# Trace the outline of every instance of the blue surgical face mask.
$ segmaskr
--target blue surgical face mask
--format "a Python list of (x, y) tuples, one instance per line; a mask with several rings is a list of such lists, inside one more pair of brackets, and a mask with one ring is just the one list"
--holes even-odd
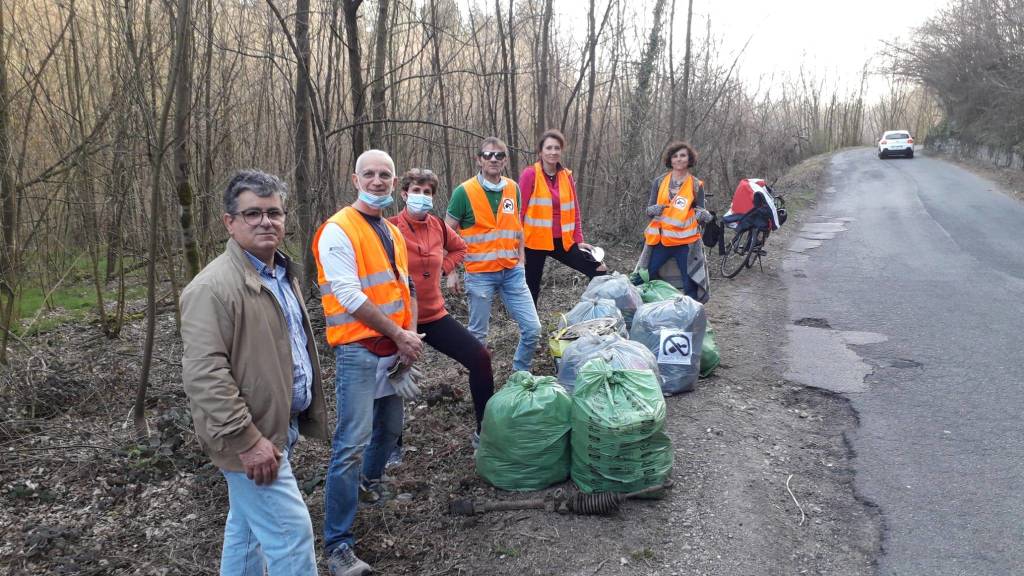
[(421, 215), (430, 211), (433, 206), (432, 197), (424, 194), (408, 194), (406, 201), (407, 206), (410, 212), (416, 215)]
[(358, 193), (358, 198), (365, 203), (374, 208), (379, 209), (383, 209), (391, 205), (395, 201), (391, 194), (384, 196), (378, 196), (370, 193), (364, 190), (360, 189)]
[(491, 192), (495, 192), (502, 191), (505, 187), (507, 182), (503, 177), (498, 184), (491, 183), (485, 178), (481, 175), (478, 175), (478, 180), (481, 184), (484, 189)]

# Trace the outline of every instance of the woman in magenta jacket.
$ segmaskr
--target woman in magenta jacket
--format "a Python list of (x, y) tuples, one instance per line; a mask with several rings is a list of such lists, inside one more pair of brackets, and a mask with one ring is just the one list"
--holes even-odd
[(541, 280), (547, 257), (551, 257), (591, 278), (606, 274), (607, 267), (590, 256), (591, 245), (584, 242), (575, 183), (571, 172), (561, 164), (562, 153), (565, 146), (565, 137), (559, 130), (549, 129), (542, 134), (537, 145), (538, 161), (524, 169), (519, 178), (522, 207), (520, 213), (524, 228), (525, 243), (525, 274), (527, 283), (536, 304), (539, 297)]

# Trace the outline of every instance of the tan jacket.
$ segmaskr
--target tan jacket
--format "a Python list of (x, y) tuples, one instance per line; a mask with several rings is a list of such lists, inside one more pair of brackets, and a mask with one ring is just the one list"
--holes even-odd
[[(223, 253), (209, 264), (190, 282), (181, 295), (181, 333), (183, 342), (182, 375), (184, 389), (188, 396), (195, 429), (201, 444), (216, 466), (229, 471), (244, 471), (238, 454), (250, 449), (263, 435), (281, 450), (287, 442), (293, 380), (291, 348), (285, 316), (274, 295), (262, 285), (255, 268), (232, 238)], [(328, 440), (327, 416), (316, 345), (307, 313), (303, 304), (304, 325), (313, 373), (311, 406), (299, 416), (300, 431), (304, 436)], [(292, 288), (301, 304), (303, 300), (292, 264), (287, 262)]]

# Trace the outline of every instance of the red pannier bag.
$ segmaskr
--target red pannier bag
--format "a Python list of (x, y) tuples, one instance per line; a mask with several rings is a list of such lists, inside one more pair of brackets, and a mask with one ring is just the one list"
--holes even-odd
[(733, 196), (730, 210), (732, 214), (745, 214), (754, 208), (754, 190), (750, 183), (751, 180), (761, 187), (767, 187), (766, 182), (762, 179), (742, 179), (735, 190)]

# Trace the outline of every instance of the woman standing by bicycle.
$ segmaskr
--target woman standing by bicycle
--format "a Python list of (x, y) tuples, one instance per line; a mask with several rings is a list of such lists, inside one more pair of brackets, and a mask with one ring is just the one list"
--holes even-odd
[(592, 246), (583, 242), (579, 207), (572, 173), (560, 163), (566, 137), (558, 130), (550, 129), (541, 134), (537, 148), (539, 158), (536, 163), (523, 169), (518, 181), (525, 209), (521, 211), (524, 231), (525, 249), (525, 278), (535, 304), (538, 300), (544, 265), (548, 256), (553, 258), (591, 278), (606, 274), (606, 266), (589, 256)]
[(670, 259), (674, 259), (679, 268), (683, 283), (683, 292), (692, 298), (697, 299), (697, 285), (688, 273), (688, 259), (690, 255), (690, 247), (701, 239), (699, 224), (710, 221), (713, 217), (704, 207), (704, 183), (692, 175), (689, 170), (696, 164), (697, 154), (690, 144), (675, 140), (668, 145), (662, 157), (663, 165), (671, 170), (652, 180), (646, 214), (652, 218), (645, 231), (645, 243), (652, 247), (647, 270), (651, 279), (658, 279), (661, 267)]

